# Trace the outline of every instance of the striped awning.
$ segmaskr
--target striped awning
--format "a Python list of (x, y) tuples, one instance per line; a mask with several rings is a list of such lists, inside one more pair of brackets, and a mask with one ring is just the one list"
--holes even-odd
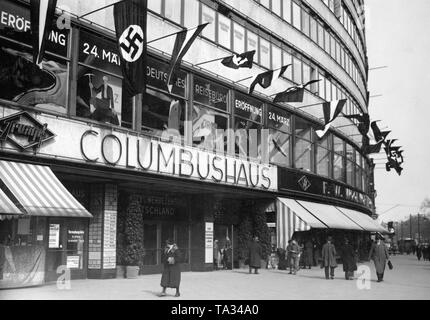
[(369, 216), (363, 213), (353, 210), (345, 208), (337, 207), (336, 208), (351, 219), (353, 220), (365, 230), (371, 232), (387, 232), (387, 229), (384, 229), (379, 223), (374, 220)]
[(0, 215), (21, 215), (23, 214), (9, 198), (0, 188)]
[(353, 220), (348, 217), (341, 212), (334, 206), (330, 205), (311, 202), (307, 201), (297, 200), (298, 203), (307, 209), (310, 213), (321, 221), (331, 229), (352, 230), (363, 231), (364, 229)]
[(0, 161), (0, 179), (22, 206), (28, 215), (33, 216), (68, 217), (91, 218), (92, 216), (70, 193), (57, 178), (49, 167), (45, 166), (35, 165), (5, 161)]
[(327, 228), (317, 220), (307, 213), (303, 212), (303, 208), (301, 209), (294, 200), (283, 198), (278, 198), (277, 201), (277, 247), (280, 248), (286, 249), (288, 242), (293, 236), (295, 232), (308, 231), (314, 226), (316, 227)]

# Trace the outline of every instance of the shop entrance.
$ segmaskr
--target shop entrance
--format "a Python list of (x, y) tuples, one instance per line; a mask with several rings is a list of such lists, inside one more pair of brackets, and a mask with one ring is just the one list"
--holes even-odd
[(142, 262), (143, 266), (140, 271), (144, 274), (148, 274), (161, 272), (163, 263), (162, 258), (162, 253), (166, 240), (173, 239), (180, 249), (184, 265), (189, 264), (189, 250), (190, 252), (189, 243), (189, 227), (187, 223), (159, 222), (144, 222), (143, 229), (143, 238), (144, 254)]
[[(64, 272), (65, 268), (70, 270), (71, 279), (85, 279), (87, 276), (88, 250), (88, 222), (86, 219), (54, 218), (48, 219), (48, 245), (46, 261), (46, 281), (56, 281)], [(58, 268), (62, 266), (64, 268)]]
[(233, 238), (233, 225), (227, 225), (215, 224), (214, 227), (214, 269), (216, 270), (231, 269), (232, 265), (231, 262), (233, 258), (232, 254), (233, 254), (232, 240)]

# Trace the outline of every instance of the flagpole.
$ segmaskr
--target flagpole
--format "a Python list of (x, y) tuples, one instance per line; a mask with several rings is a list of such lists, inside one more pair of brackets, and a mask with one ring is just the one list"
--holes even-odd
[(233, 84), (234, 84), (245, 81), (246, 80), (253, 78), (255, 76), (249, 76), (249, 77), (233, 82)]
[(210, 60), (196, 64), (193, 66), (198, 66), (209, 63), (222, 60), (228, 57), (230, 56), (228, 56), (226, 57), (224, 57)]
[(147, 45), (154, 42), (164, 39), (168, 37), (174, 36), (175, 35), (186, 30), (189, 31), (191, 31), (198, 28), (201, 25), (188, 29), (185, 28), (179, 31), (175, 32), (171, 34), (166, 35), (159, 38), (157, 38), (147, 42)]
[(100, 8), (87, 13), (81, 16), (77, 16), (79, 17), (76, 19), (80, 19), (87, 16), (97, 12), (105, 9), (120, 3), (127, 1), (128, 0), (120, 0), (120, 1), (113, 3), (110, 4)]
[[(232, 83), (234, 84), (245, 81), (246, 80), (253, 78), (255, 76), (251, 76), (234, 82)], [(282, 67), (280, 68), (278, 68), (276, 69), (270, 71), (274, 72), (275, 72), (282, 69)], [(262, 73), (268, 72), (271, 70), (269, 70)]]

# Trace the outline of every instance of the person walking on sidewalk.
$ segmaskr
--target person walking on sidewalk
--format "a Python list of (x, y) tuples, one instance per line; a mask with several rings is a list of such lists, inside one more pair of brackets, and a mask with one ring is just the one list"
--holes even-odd
[(353, 246), (350, 244), (348, 239), (345, 239), (345, 243), (341, 251), (341, 257), (343, 265), (343, 270), (345, 273), (345, 279), (348, 280), (354, 280), (353, 277), (354, 277), (354, 273), (357, 269), (356, 259), (356, 255)]
[(299, 260), (300, 248), (297, 242), (293, 239), (288, 247), (289, 252), (290, 256), (290, 270), (289, 274), (297, 275), (296, 274), (299, 268)]
[(161, 287), (163, 288), (162, 292), (159, 296), (166, 296), (166, 288), (175, 288), (176, 292), (175, 297), (179, 297), (180, 293), (179, 289), (181, 280), (180, 259), (180, 254), (179, 249), (172, 239), (166, 240), (166, 245), (163, 251), (163, 257), (164, 267), (161, 280)]
[(387, 247), (382, 241), (382, 239), (379, 235), (376, 242), (377, 243), (373, 243), (369, 253), (369, 260), (373, 259), (375, 266), (378, 280), (376, 281), (378, 282), (382, 282), (383, 280), (386, 264), (389, 259), (389, 255)]
[(253, 268), (255, 274), (258, 274), (258, 269), (262, 268), (261, 267), (262, 248), (260, 244), (259, 243), (259, 238), (256, 236), (254, 236), (253, 241), (250, 243), (249, 248), (248, 256), (249, 262), (249, 273), (251, 274)]
[(418, 261), (420, 261), (422, 256), (422, 247), (420, 243), (417, 247), (417, 248), (416, 252)]
[(314, 245), (310, 239), (308, 239), (308, 240), (305, 244), (305, 252), (304, 267), (306, 269), (307, 265), (310, 270), (313, 264), (313, 249)]
[(336, 257), (336, 250), (334, 245), (332, 242), (333, 240), (331, 236), (328, 236), (326, 244), (323, 245), (322, 252), (322, 267), (324, 267), (325, 271), (325, 277), (327, 280), (332, 279), (333, 281), (334, 277), (334, 271), (337, 266)]

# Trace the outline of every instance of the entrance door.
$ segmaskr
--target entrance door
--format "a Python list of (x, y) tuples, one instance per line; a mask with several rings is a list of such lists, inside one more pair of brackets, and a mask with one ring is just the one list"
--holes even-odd
[(216, 224), (214, 226), (214, 243), (217, 239), (218, 247), (218, 254), (213, 258), (217, 258), (217, 262), (214, 261), (215, 267), (218, 267), (218, 269), (231, 269), (232, 253), (232, 226)]
[[(71, 279), (79, 279), (86, 278), (87, 272), (88, 240), (87, 241), (88, 231), (88, 222), (84, 219), (61, 219), (53, 218), (48, 220), (48, 245), (46, 263), (46, 281), (56, 281), (60, 275), (64, 273), (65, 268), (70, 270)], [(60, 265), (64, 268), (59, 269)]]

